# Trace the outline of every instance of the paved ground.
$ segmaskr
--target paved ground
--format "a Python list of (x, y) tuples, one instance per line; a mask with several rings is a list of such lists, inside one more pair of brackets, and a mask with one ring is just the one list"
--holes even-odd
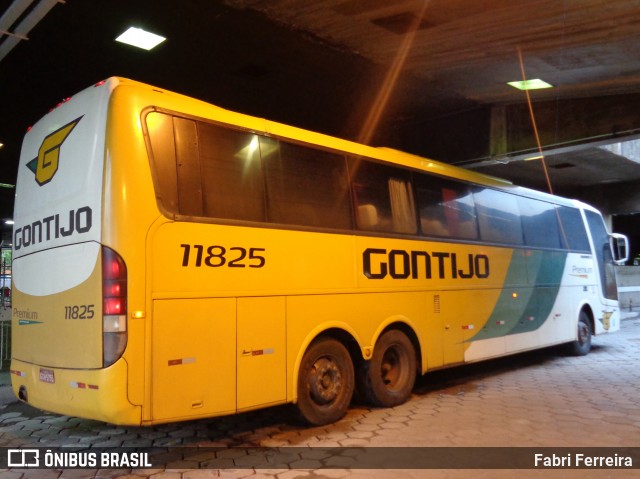
[[(372, 409), (355, 405), (344, 419), (333, 425), (317, 428), (306, 428), (296, 423), (289, 407), (281, 407), (229, 417), (145, 428), (117, 427), (98, 422), (44, 413), (19, 403), (0, 406), (0, 447), (50, 447), (62, 445), (76, 445), (84, 447), (168, 446), (301, 447), (305, 449), (288, 449), (284, 462), (287, 469), (239, 469), (237, 465), (247, 460), (245, 449), (230, 449), (217, 457), (214, 469), (197, 469), (198, 465), (211, 464), (212, 457), (208, 449), (183, 461), (178, 457), (165, 469), (77, 470), (0, 470), (1, 479), (45, 479), (102, 477), (106, 478), (201, 479), (217, 477), (240, 478), (244, 477), (288, 479), (301, 478), (508, 478), (640, 478), (640, 470), (496, 470), (358, 469), (344, 455), (357, 454), (358, 447), (464, 447), (468, 446), (567, 447), (640, 447), (640, 317), (624, 320), (620, 333), (595, 338), (593, 351), (587, 357), (571, 357), (554, 348), (431, 374), (421, 380), (408, 403), (392, 409)], [(381, 454), (394, 455), (394, 449), (380, 449)], [(332, 470), (322, 465), (334, 465)]]

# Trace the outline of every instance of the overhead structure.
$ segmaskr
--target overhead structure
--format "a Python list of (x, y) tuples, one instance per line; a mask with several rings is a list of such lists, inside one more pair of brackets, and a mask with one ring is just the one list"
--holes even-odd
[[(486, 0), (478, 3), (465, 0), (326, 0), (318, 3), (304, 0), (194, 0), (179, 3), (148, 0), (100, 0), (64, 2), (60, 0), (5, 0), (0, 9), (0, 140), (6, 145), (0, 152), (2, 164), (15, 160), (23, 130), (62, 97), (110, 75), (118, 74), (185, 93), (229, 108), (330, 134), (391, 147), (500, 176), (536, 188), (546, 187), (531, 170), (535, 162), (523, 161), (539, 155), (524, 94), (507, 83), (525, 80), (540, 79), (553, 87), (530, 91), (542, 149), (560, 194), (574, 195), (568, 189), (640, 180), (637, 164), (624, 153), (640, 135), (635, 105), (640, 104), (640, 0)], [(169, 38), (149, 53), (113, 41), (128, 25), (146, 29)], [(11, 166), (0, 172), (1, 182), (10, 182), (15, 174)], [(30, 91), (30, 102), (17, 101), (19, 91)], [(613, 152), (600, 147), (620, 142), (626, 144)]]
[(21, 41), (29, 40), (28, 35), (32, 28), (36, 26), (57, 3), (64, 3), (64, 0), (40, 0), (35, 2), (32, 0), (14, 0), (5, 12), (0, 19), (0, 61)]

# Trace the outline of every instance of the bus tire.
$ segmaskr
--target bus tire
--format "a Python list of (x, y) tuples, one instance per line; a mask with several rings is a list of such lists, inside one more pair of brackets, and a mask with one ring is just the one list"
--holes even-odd
[(407, 336), (399, 330), (390, 330), (382, 335), (376, 343), (371, 360), (362, 363), (361, 373), (359, 377), (359, 393), (373, 406), (390, 407), (405, 403), (410, 396), (415, 383), (417, 371), (417, 360), (414, 346)]
[(575, 356), (582, 356), (586, 355), (590, 352), (591, 348), (592, 333), (589, 318), (586, 312), (581, 311), (579, 317), (577, 325), (577, 339), (568, 345), (568, 349), (569, 353)]
[(332, 423), (344, 416), (350, 404), (354, 389), (354, 367), (349, 353), (343, 344), (333, 338), (323, 338), (312, 343), (303, 356), (298, 377), (298, 397), (297, 406), (300, 414), (307, 423), (317, 426)]

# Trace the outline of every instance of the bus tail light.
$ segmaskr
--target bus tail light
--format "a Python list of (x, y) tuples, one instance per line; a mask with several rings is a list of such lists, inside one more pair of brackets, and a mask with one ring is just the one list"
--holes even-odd
[(111, 365), (121, 357), (127, 344), (127, 275), (126, 266), (123, 260), (115, 251), (103, 246), (102, 251), (102, 281), (103, 313), (103, 368)]

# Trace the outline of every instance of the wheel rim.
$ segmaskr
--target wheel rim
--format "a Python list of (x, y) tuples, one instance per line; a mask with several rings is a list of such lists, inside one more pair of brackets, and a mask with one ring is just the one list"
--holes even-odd
[(339, 395), (342, 388), (342, 374), (336, 362), (330, 358), (326, 357), (321, 357), (314, 363), (309, 375), (309, 389), (311, 397), (316, 404), (323, 405), (333, 402)]
[(585, 323), (581, 321), (578, 326), (578, 341), (580, 345), (588, 344), (589, 340), (589, 327)]
[(388, 390), (394, 390), (400, 381), (401, 382), (406, 370), (406, 359), (398, 347), (394, 346), (390, 347), (384, 352), (380, 369), (382, 382)]

